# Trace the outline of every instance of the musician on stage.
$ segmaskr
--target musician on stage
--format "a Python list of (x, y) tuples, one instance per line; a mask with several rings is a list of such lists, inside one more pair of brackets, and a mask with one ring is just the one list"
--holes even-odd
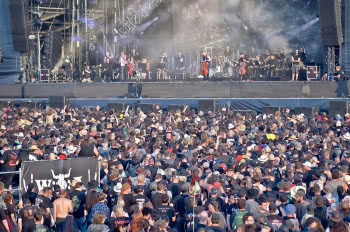
[(239, 76), (241, 81), (246, 80), (248, 80), (248, 61), (245, 54), (241, 53), (240, 56), (239, 61), (240, 67), (239, 72)]
[(141, 63), (141, 55), (140, 57), (138, 50), (137, 52), (136, 48), (133, 48), (131, 51), (131, 53), (129, 55), (130, 60), (132, 58), (135, 64), (136, 63)]
[(125, 51), (122, 51), (120, 57), (119, 62), (120, 60), (120, 80), (125, 80), (125, 72), (128, 61), (127, 63), (127, 57)]
[(231, 61), (233, 56), (233, 51), (231, 51), (230, 46), (227, 46), (224, 52), (224, 67), (223, 71), (228, 77), (229, 75), (229, 70), (231, 63), (232, 65)]
[(267, 66), (267, 77), (271, 77), (275, 75), (276, 65), (277, 67), (277, 61), (275, 55), (271, 55), (269, 60), (268, 60), (266, 64)]
[(86, 63), (83, 71), (83, 76), (82, 81), (83, 83), (90, 82), (91, 82), (91, 70), (89, 65), (87, 64)]
[(209, 69), (211, 61), (211, 59), (209, 55), (204, 51), (202, 51), (201, 60), (201, 75), (203, 76), (204, 80), (209, 80)]
[(65, 60), (65, 61), (63, 65), (64, 72), (66, 73), (66, 77), (68, 81), (72, 81), (72, 65), (68, 56)]
[(301, 68), (301, 57), (299, 51), (300, 50), (296, 50), (295, 54), (292, 57), (292, 81), (298, 80), (299, 78), (299, 72)]
[(160, 59), (160, 63), (158, 65), (158, 69), (157, 78), (160, 79), (160, 78), (165, 79), (167, 78), (168, 64), (168, 57), (166, 53), (167, 52), (162, 52), (161, 55)]
[(178, 51), (178, 52), (174, 59), (175, 68), (175, 72), (184, 72), (185, 68), (185, 58), (181, 51)]
[(253, 63), (255, 73), (254, 74), (254, 78), (257, 80), (264, 75), (264, 63), (262, 59), (261, 60), (261, 56), (257, 56), (255, 61)]
[(105, 58), (104, 56), (103, 71), (103, 78), (106, 82), (107, 79), (110, 80), (112, 75), (113, 62), (113, 58), (114, 58), (113, 54), (107, 51), (106, 54)]

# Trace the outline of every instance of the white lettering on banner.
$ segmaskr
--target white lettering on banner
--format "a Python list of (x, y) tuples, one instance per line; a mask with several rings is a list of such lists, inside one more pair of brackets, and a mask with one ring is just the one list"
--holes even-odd
[[(63, 189), (70, 189), (71, 183), (71, 179), (73, 179), (79, 182), (82, 182), (82, 176), (71, 177), (71, 167), (68, 172), (67, 174), (61, 173), (55, 174), (54, 170), (51, 169), (50, 171), (52, 175), (52, 178), (50, 179), (34, 179), (34, 177), (32, 173), (31, 176), (31, 183), (35, 182), (39, 191), (41, 191), (43, 188), (52, 186), (53, 185), (58, 185)], [(90, 172), (90, 169), (87, 170)]]

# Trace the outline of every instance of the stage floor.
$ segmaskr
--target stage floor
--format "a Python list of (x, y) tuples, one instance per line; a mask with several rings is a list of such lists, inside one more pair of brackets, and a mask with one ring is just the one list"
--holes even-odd
[(243, 82), (233, 81), (207, 82), (203, 81), (199, 82), (177, 81), (175, 82), (137, 82), (101, 83), (68, 83), (44, 84), (40, 83), (30, 84), (10, 84), (0, 85), (0, 98), (46, 98), (50, 96), (63, 96), (71, 98), (123, 98), (132, 96), (135, 91), (141, 91), (142, 98), (226, 98), (343, 98), (349, 96), (349, 83), (346, 81), (323, 81), (301, 82), (269, 81), (249, 81)]

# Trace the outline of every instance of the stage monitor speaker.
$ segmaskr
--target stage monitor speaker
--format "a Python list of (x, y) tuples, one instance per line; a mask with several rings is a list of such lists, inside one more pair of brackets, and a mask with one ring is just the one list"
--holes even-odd
[(332, 116), (339, 114), (339, 115), (343, 116), (347, 113), (349, 113), (349, 102), (345, 101), (330, 101), (329, 104), (329, 114)]
[(26, 28), (25, 16), (24, 3), (26, 1), (20, 0), (9, 0), (8, 3), (10, 20), (12, 36), (13, 40), (13, 47), (15, 51), (22, 52), (28, 52), (28, 44)]
[(341, 14), (342, 10), (341, 4), (341, 0), (318, 0), (319, 8), (319, 14), (320, 22), (321, 38), (322, 44), (326, 46), (338, 46), (343, 43), (342, 22), (342, 18)]
[(126, 105), (122, 103), (108, 103), (107, 107), (109, 108), (107, 109), (112, 109), (116, 112), (122, 112), (126, 109)]
[(202, 112), (207, 113), (209, 111), (214, 111), (212, 112), (216, 111), (216, 108), (217, 104), (216, 100), (198, 100), (198, 111), (204, 111)]
[(50, 96), (49, 99), (49, 106), (53, 108), (64, 108), (64, 106), (68, 103), (68, 99), (66, 97), (62, 96)]
[(140, 108), (142, 112), (146, 113), (150, 113), (153, 112), (153, 111), (155, 107), (155, 105), (151, 104), (138, 104), (136, 105), (138, 109), (139, 108)]
[(321, 110), (317, 107), (295, 107), (295, 113), (298, 114), (304, 114), (304, 115), (309, 117), (318, 115), (320, 111)]
[(264, 106), (263, 109), (263, 113), (269, 115), (269, 114), (273, 114), (273, 115), (278, 111), (280, 112), (281, 111), (281, 107), (277, 106)]

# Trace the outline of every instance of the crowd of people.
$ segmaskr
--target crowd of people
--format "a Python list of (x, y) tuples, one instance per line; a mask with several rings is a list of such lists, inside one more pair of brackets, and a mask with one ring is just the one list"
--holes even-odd
[(0, 129), (1, 171), (15, 171), (23, 161), (67, 159), (78, 157), (96, 157), (101, 161), (100, 180), (92, 181), (85, 185), (81, 182), (73, 181), (69, 189), (62, 189), (58, 186), (46, 187), (40, 191), (31, 183), (19, 199), (14, 198), (11, 188), (17, 181), (14, 174), (1, 175), (0, 192), (0, 231), (43, 232), (47, 231), (116, 232), (160, 231), (165, 232), (222, 232), (226, 231), (249, 232), (257, 231), (294, 232), (348, 232), (350, 219), (350, 131), (350, 114), (330, 116), (324, 113), (310, 117), (302, 114), (297, 115), (288, 110), (269, 115), (250, 113), (237, 113), (228, 108), (223, 108), (215, 112), (199, 112), (188, 107), (183, 110), (163, 111), (159, 107), (148, 113), (129, 108), (124, 113), (107, 109), (95, 108), (69, 108), (63, 109), (45, 109), (5, 108), (0, 110)]

